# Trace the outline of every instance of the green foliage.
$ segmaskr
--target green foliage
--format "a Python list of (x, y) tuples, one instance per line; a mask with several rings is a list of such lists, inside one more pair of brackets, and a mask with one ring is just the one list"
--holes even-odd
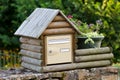
[(18, 37), (17, 37), (13, 35), (16, 30), (24, 20), (24, 19), (30, 15), (33, 10), (37, 7), (50, 8), (59, 9), (61, 10), (67, 15), (71, 14), (72, 15), (76, 18), (82, 21), (82, 22), (93, 23), (97, 20), (100, 19), (103, 21), (104, 25), (105, 26), (100, 29), (100, 32), (104, 34), (105, 36), (104, 43), (103, 41), (103, 46), (111, 46), (113, 49), (113, 53), (115, 54), (115, 58), (114, 60), (115, 62), (120, 61), (120, 44), (119, 46), (120, 40), (120, 1), (118, 0), (80, 0), (0, 0), (0, 23), (1, 21), (0, 28), (0, 49), (14, 49), (19, 48), (19, 44)]
[[(71, 9), (71, 11), (69, 10), (71, 12), (73, 12), (74, 17), (75, 17), (80, 20), (84, 22), (90, 23), (94, 23), (96, 20), (101, 19), (103, 22), (104, 26), (100, 28), (100, 33), (103, 33), (105, 36), (104, 43), (103, 41), (103, 46), (109, 46), (113, 48), (113, 52), (115, 56), (114, 62), (120, 62), (120, 53), (119, 55), (120, 51), (120, 44), (119, 46), (120, 40), (120, 33), (119, 35), (120, 31), (120, 2), (117, 0), (108, 0), (98, 1), (100, 2), (93, 0), (83, 0), (84, 1), (83, 4), (81, 0), (81, 3), (80, 4), (82, 5), (78, 6), (80, 5), (75, 5), (77, 6), (76, 9), (78, 11), (74, 12), (73, 11), (75, 10)], [(73, 3), (75, 2), (70, 2)]]
[(17, 38), (13, 36), (13, 34), (17, 28), (16, 26), (18, 26), (17, 23), (18, 25), (17, 19), (15, 13), (16, 15), (16, 7), (14, 6), (15, 2), (15, 0), (1, 0), (0, 3), (0, 23), (1, 21), (0, 28), (0, 49), (12, 49), (18, 47), (19, 43)]
[(9, 50), (10, 51), (4, 50), (1, 52), (0, 50), (0, 69), (4, 69), (2, 68), (6, 69), (11, 67), (12, 68), (19, 67), (20, 65), (20, 55), (16, 54), (16, 52)]
[(89, 43), (89, 42), (93, 44), (94, 44), (94, 41), (91, 39), (97, 37), (98, 38), (99, 37), (104, 38), (104, 35), (101, 33), (99, 33), (100, 27), (103, 27), (103, 24), (101, 20), (97, 20), (96, 23), (96, 24), (89, 23), (91, 24), (84, 23), (79, 20), (75, 19), (76, 20), (73, 20), (72, 15), (70, 15), (68, 16), (69, 20), (70, 20), (74, 23), (80, 32), (81, 33), (77, 35), (80, 37), (85, 37), (86, 38), (87, 37), (86, 41), (85, 39), (85, 44)]

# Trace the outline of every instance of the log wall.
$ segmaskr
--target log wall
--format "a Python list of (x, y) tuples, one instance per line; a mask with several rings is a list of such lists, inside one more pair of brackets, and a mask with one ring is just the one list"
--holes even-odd
[[(75, 62), (73, 63), (63, 64), (53, 65), (41, 66), (42, 60), (31, 58), (31, 55), (30, 57), (26, 56), (23, 56), (22, 59), (22, 63), (21, 65), (26, 68), (39, 72), (51, 72), (62, 71), (71, 70), (83, 68), (99, 67), (108, 66), (112, 64), (111, 59), (113, 58), (113, 54), (109, 52), (112, 52), (109, 50), (110, 51), (106, 51), (109, 53), (102, 53), (102, 52), (98, 54), (99, 53), (95, 53), (95, 56), (94, 54), (90, 55), (91, 54), (87, 55), (86, 54), (81, 56), (77, 55), (75, 55)], [(104, 47), (105, 50), (105, 48), (108, 49), (108, 47)], [(26, 53), (24, 54), (22, 53), (23, 55), (27, 55)], [(24, 50), (22, 50), (20, 51), (24, 52)], [(99, 48), (100, 50), (102, 49), (100, 48)], [(92, 50), (90, 49), (89, 49), (87, 50)], [(36, 52), (35, 54), (37, 54)]]
[[(75, 50), (75, 62), (81, 63), (79, 62), (85, 62), (85, 63), (90, 61), (94, 61), (105, 60), (111, 60), (114, 56), (112, 52), (112, 49), (109, 47), (104, 47), (100, 48), (93, 48), (85, 49), (81, 49)], [(93, 65), (94, 67), (94, 64)]]
[(43, 58), (44, 55), (43, 54), (44, 49), (43, 51), (44, 47), (43, 49), (43, 38), (41, 37), (38, 39), (31, 38), (27, 37), (20, 37), (21, 47), (20, 45), (21, 48), (20, 53), (22, 56), (21, 61), (22, 61), (21, 65), (26, 68), (40, 72), (41, 71), (41, 67), (44, 63)]
[(100, 61), (95, 61), (80, 63), (75, 63), (67, 64), (55, 65), (47, 66), (43, 67), (43, 72), (48, 72), (61, 71), (71, 70), (83, 68), (89, 68), (94, 67), (107, 66), (111, 64), (111, 61), (109, 60), (102, 60)]
[[(75, 47), (73, 46), (73, 48), (75, 51), (75, 53), (74, 55), (73, 53), (74, 58), (74, 62), (72, 63), (63, 64), (51, 65), (45, 65), (45, 55), (42, 53), (40, 52), (42, 51), (44, 52), (45, 51), (43, 45), (40, 44), (43, 40), (43, 44), (44, 44), (44, 38), (42, 37), (39, 39), (33, 39), (25, 37), (24, 37), (20, 38), (20, 40), (21, 44), (22, 42), (21, 46), (22, 50), (21, 48), (20, 54), (22, 54), (22, 59), (21, 57), (22, 62), (21, 65), (26, 68), (39, 72), (51, 72), (62, 71), (78, 69), (83, 68), (89, 68), (94, 67), (107, 66), (111, 65), (111, 59), (113, 58), (112, 49), (108, 47), (96, 48), (84, 49), (75, 50), (75, 49)], [(72, 45), (74, 45), (76, 44), (77, 40), (76, 38), (75, 40), (75, 36), (73, 36), (74, 42), (75, 44)], [(32, 42), (34, 43), (31, 43)]]
[(63, 71), (77, 69), (84, 68), (99, 67), (108, 66), (112, 64), (111, 59), (115, 56), (113, 56), (111, 48), (107, 47), (103, 47), (101, 48), (97, 48), (83, 49), (76, 50), (75, 53), (74, 58), (75, 56), (75, 61), (74, 63), (64, 64), (56, 65), (52, 65), (44, 66), (42, 70), (44, 71), (42, 72), (50, 72)]
[(49, 35), (54, 34), (52, 35), (57, 34), (66, 34), (73, 33), (71, 34), (75, 33), (75, 32), (74, 28), (70, 25), (68, 21), (66, 21), (66, 19), (61, 15), (57, 15), (52, 22), (48, 25), (47, 29), (43, 32), (43, 35)]

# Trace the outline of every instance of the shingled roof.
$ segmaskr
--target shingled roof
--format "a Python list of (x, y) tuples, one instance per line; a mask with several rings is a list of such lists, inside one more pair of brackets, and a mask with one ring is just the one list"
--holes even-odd
[(40, 8), (36, 8), (29, 17), (25, 20), (23, 22), (20, 26), (15, 33), (15, 35), (21, 36), (25, 36), (35, 38), (39, 38), (40, 36), (52, 21), (55, 17), (56, 15), (60, 13), (72, 26), (79, 34), (79, 31), (71, 21), (59, 10), (57, 9), (52, 9)]

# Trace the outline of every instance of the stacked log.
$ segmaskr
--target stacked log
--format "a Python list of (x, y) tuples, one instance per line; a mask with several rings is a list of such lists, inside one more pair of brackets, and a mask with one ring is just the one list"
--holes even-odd
[(102, 47), (104, 48), (98, 48), (84, 49), (80, 49), (75, 51), (76, 55), (75, 58), (75, 62), (84, 62), (93, 61), (104, 60), (108, 60), (113, 58), (113, 56), (111, 48), (107, 47)]
[(26, 68), (39, 72), (48, 72), (61, 71), (70, 70), (84, 68), (98, 67), (105, 66), (109, 66), (111, 63), (111, 59), (113, 58), (112, 49), (108, 47), (97, 48), (83, 49), (75, 50), (75, 56), (74, 54), (75, 60), (73, 63), (62, 64), (54, 65), (49, 65), (43, 66), (42, 63), (43, 65), (43, 60), (46, 60), (42, 58), (44, 58), (43, 53), (40, 52), (43, 50), (43, 49), (41, 44), (40, 43), (44, 40), (40, 40), (44, 38), (37, 39), (33, 39), (26, 37), (21, 37), (20, 39), (21, 45), (21, 49), (20, 53), (22, 54), (22, 61), (21, 65)]
[(109, 60), (103, 60), (99, 61), (87, 62), (75, 63), (67, 64), (55, 65), (47, 66), (43, 67), (43, 72), (49, 72), (60, 71), (71, 70), (83, 68), (97, 67), (103, 66), (107, 66), (111, 64), (111, 61)]
[(43, 35), (50, 35), (63, 34), (74, 34), (75, 32), (75, 31), (71, 26), (71, 24), (67, 21), (66, 20), (62, 15), (57, 15), (52, 22), (48, 25), (47, 29), (43, 32)]
[(43, 42), (42, 38), (38, 39), (31, 38), (27, 37), (21, 37), (20, 40), (21, 44), (21, 48), (20, 53), (22, 56), (21, 60), (22, 60), (21, 66), (25, 67), (26, 68), (40, 72), (41, 72), (41, 67), (42, 69), (41, 65), (42, 66), (44, 62), (43, 61), (43, 57), (42, 59), (43, 53), (43, 44), (42, 46)]
[(100, 67), (108, 66), (112, 64), (111, 60), (113, 57), (112, 51), (111, 48), (107, 47), (103, 47), (101, 48), (94, 48), (84, 49), (80, 49), (75, 51), (75, 62), (73, 63), (67, 64), (53, 65), (43, 67), (42, 71), (44, 72), (48, 72), (61, 71), (70, 70), (83, 68), (87, 68)]

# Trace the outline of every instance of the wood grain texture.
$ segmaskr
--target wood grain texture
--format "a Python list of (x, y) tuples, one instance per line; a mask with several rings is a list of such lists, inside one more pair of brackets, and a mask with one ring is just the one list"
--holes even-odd
[(76, 31), (78, 34), (82, 34), (84, 33), (80, 31), (76, 26), (77, 25), (72, 24), (74, 23), (72, 22), (66, 17), (62, 11), (60, 11), (60, 13), (71, 25)]
[(37, 52), (41, 53), (42, 49), (42, 46), (39, 46), (27, 44), (21, 44), (20, 48), (21, 47), (23, 49), (35, 52)]
[(55, 21), (65, 21), (66, 20), (62, 15), (58, 15), (52, 20)]
[(35, 45), (42, 45), (43, 43), (43, 41), (39, 39), (32, 38), (28, 37), (20, 37), (20, 42), (22, 43)]
[(20, 50), (20, 54), (23, 54), (21, 55), (26, 56), (37, 59), (42, 59), (42, 53), (34, 52), (26, 50), (22, 50), (24, 49)]
[(61, 28), (70, 27), (71, 26), (68, 22), (64, 21), (61, 21), (57, 22), (51, 22), (47, 28)]
[(108, 53), (106, 54), (102, 54), (92, 55), (80, 56), (76, 56), (75, 58), (75, 62), (80, 62), (93, 61), (101, 60), (112, 59), (113, 58), (113, 54), (112, 53)]
[(35, 38), (39, 38), (40, 36), (43, 32), (48, 26), (59, 12), (59, 10), (50, 9), (36, 8), (33, 12), (21, 25), (15, 33), (15, 35), (25, 36)]
[[(73, 34), (73, 43), (72, 41), (73, 48), (73, 52), (76, 52), (74, 51), (78, 48), (77, 44), (78, 40), (76, 37), (76, 34)], [(75, 57), (75, 54), (74, 55)]]
[[(36, 8), (29, 17), (25, 20), (24, 21), (14, 34), (19, 36), (23, 36), (35, 38), (39, 38), (41, 35), (52, 21), (53, 21), (58, 14), (62, 16), (64, 19), (65, 17), (66, 22), (67, 20), (68, 22), (71, 26), (72, 27), (76, 30), (76, 32), (80, 33), (81, 35), (82, 31), (81, 33), (72, 22), (59, 10), (57, 8), (56, 10), (54, 9)], [(60, 18), (55, 19), (58, 20), (56, 19), (60, 20)]]
[(75, 33), (75, 31), (71, 28), (59, 28), (57, 29), (46, 29), (43, 33), (43, 35), (51, 35), (62, 34)]
[(50, 72), (59, 71), (72, 70), (76, 69), (85, 68), (98, 67), (108, 66), (112, 63), (111, 62), (110, 60), (102, 60), (100, 61), (94, 61), (81, 63), (77, 63), (67, 64), (55, 65), (47, 66), (43, 67), (43, 72)]
[(42, 67), (35, 65), (23, 62), (21, 64), (22, 67), (30, 69), (38, 72), (42, 72)]
[(112, 51), (110, 47), (103, 47), (101, 48), (93, 48), (85, 49), (81, 49), (75, 50), (76, 56), (89, 55), (96, 54), (100, 54), (104, 53), (102, 54), (107, 53), (113, 52)]
[(71, 41), (72, 49), (72, 58), (73, 60), (71, 61), (75, 62), (75, 49), (76, 51), (75, 47), (76, 43), (75, 42), (75, 34), (72, 34), (72, 43)]
[(42, 60), (31, 58), (26, 56), (22, 56), (22, 59), (21, 57), (22, 62), (24, 62), (35, 65), (41, 66), (42, 62)]
[[(72, 44), (73, 40), (72, 42), (73, 38), (72, 34), (68, 34), (66, 35), (56, 35), (48, 36), (44, 37), (46, 38), (45, 42), (46, 40), (46, 50), (45, 48), (46, 52), (46, 64), (53, 64), (64, 63), (73, 62), (73, 45)], [(53, 39), (55, 43), (54, 44), (50, 44), (51, 39), (52, 41)]]

